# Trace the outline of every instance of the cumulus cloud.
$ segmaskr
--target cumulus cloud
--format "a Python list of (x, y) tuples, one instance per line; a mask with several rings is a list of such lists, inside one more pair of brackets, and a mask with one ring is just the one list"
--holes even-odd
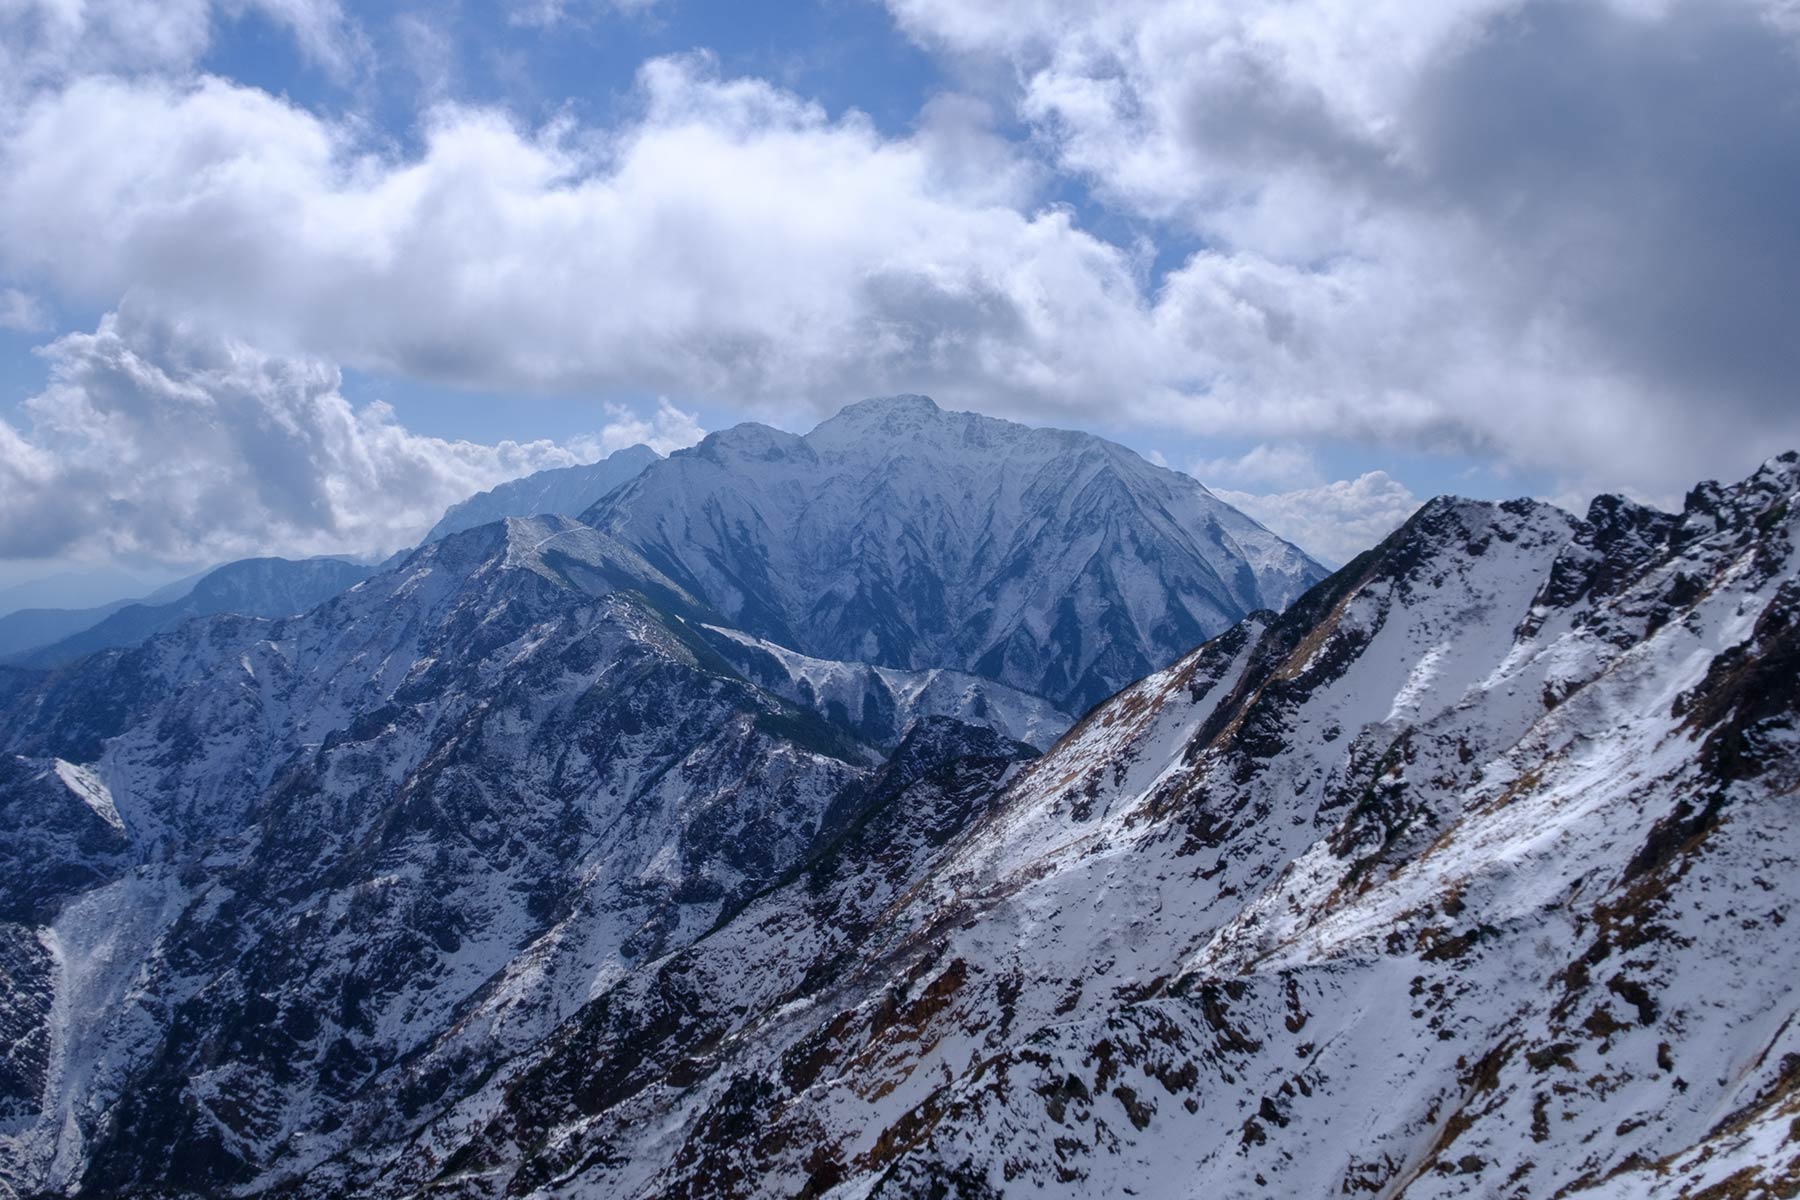
[(1300, 436), (1309, 428), (1378, 441), (1457, 446), (1564, 473), (1649, 482), (1742, 468), (1800, 436), (1799, 374), (1800, 244), (1800, 65), (1791, 0), (1202, 0), (1178, 5), (1144, 0), (1007, 0), (977, 7), (948, 0), (889, 0), (902, 26), (921, 42), (1019, 79), (1016, 108), (1062, 169), (1080, 176), (1115, 208), (1200, 237), (1207, 245), (1169, 278), (1159, 310), (1171, 341), (1185, 341), (1201, 371), (1177, 410), (1208, 413), (1223, 426)]
[[(1322, 439), (1486, 455), (1576, 486), (1588, 480), (1660, 491), (1700, 475), (1729, 475), (1800, 438), (1800, 340), (1790, 326), (1800, 301), (1800, 106), (1769, 101), (1800, 89), (1800, 58), (1757, 0), (1298, 0), (891, 2), (907, 32), (973, 68), (962, 77), (982, 96), (940, 96), (899, 136), (760, 80), (727, 77), (703, 54), (648, 61), (616, 120), (525, 123), (496, 108), (438, 103), (405, 147), (359, 120), (330, 118), (264, 91), (187, 70), (229, 6), (177, 0), (142, 54), (150, 72), (115, 71), (124, 16), (58, 42), (0, 120), (0, 271), (64, 306), (111, 307), (121, 298), (279, 357), (502, 390), (674, 395), (800, 425), (853, 397), (928, 390), (950, 404), (1062, 424), (1128, 424), (1261, 440), (1266, 462), (1236, 464), (1238, 486), (1286, 493), (1321, 482), (1275, 454)], [(1153, 243), (1105, 241), (1060, 202), (1073, 176)], [(258, 0), (295, 30), (343, 27), (335, 3)], [(1201, 246), (1153, 279), (1155, 239)], [(131, 0), (77, 11), (137, 14)]]
[(1297, 545), (1328, 566), (1340, 566), (1377, 543), (1414, 513), (1422, 502), (1406, 486), (1379, 470), (1348, 479), (1290, 491), (1260, 494), (1214, 488), (1214, 494)]
[(1080, 408), (1098, 395), (1144, 390), (1150, 337), (1128, 257), (1077, 228), (1065, 209), (1023, 213), (1013, 204), (1025, 178), (1007, 145), (978, 129), (973, 106), (939, 105), (913, 136), (888, 140), (856, 113), (834, 121), (814, 105), (757, 80), (719, 78), (704, 58), (656, 59), (639, 74), (640, 115), (617, 129), (521, 128), (495, 110), (446, 106), (433, 111), (419, 156), (398, 160), (366, 149), (355, 127), (330, 124), (286, 101), (223, 81), (85, 79), (35, 100), (0, 149), (0, 255), (20, 273), (97, 304), (125, 292), (285, 353), (306, 350), (358, 368), (498, 387), (663, 392), (824, 409), (867, 394), (915, 387)]
[(699, 423), (697, 414), (678, 409), (665, 398), (659, 398), (654, 412), (647, 417), (622, 404), (608, 403), (604, 406), (608, 419), (597, 437), (573, 439), (570, 447), (585, 457), (602, 458), (620, 449), (639, 444), (645, 445), (663, 455), (696, 444), (707, 432)]
[(129, 307), (104, 318), (95, 332), (67, 335), (47, 346), (51, 384), (24, 404), (25, 429), (0, 420), (0, 558), (119, 557), (181, 562), (215, 561), (254, 554), (383, 553), (413, 540), (457, 500), (528, 471), (577, 462), (576, 453), (548, 442), (485, 445), (420, 436), (402, 427), (385, 404), (354, 405), (340, 393), (338, 369), (316, 358), (277, 356)]
[(50, 315), (41, 301), (33, 295), (15, 288), (0, 288), (0, 328), (25, 333), (38, 333), (48, 330), (51, 326)]
[[(418, 155), (400, 159), (364, 145), (358, 126), (334, 124), (263, 92), (218, 80), (84, 78), (29, 104), (0, 149), (0, 254), (11, 269), (96, 305), (124, 293), (283, 353), (312, 352), (362, 369), (501, 388), (672, 392), (804, 418), (870, 393), (927, 389), (953, 402), (1044, 420), (1114, 418), (1203, 430), (1457, 441), (1523, 428), (1518, 413), (1456, 416), (1425, 395), (1444, 375), (1407, 332), (1438, 314), (1440, 298), (1425, 288), (1373, 307), (1349, 269), (1326, 273), (1229, 252), (1198, 255), (1147, 295), (1137, 256), (1082, 230), (1066, 207), (1029, 207), (1039, 172), (986, 126), (981, 103), (945, 97), (927, 109), (915, 134), (889, 139), (855, 113), (839, 118), (762, 80), (722, 78), (703, 57), (652, 60), (638, 76), (639, 114), (615, 128), (521, 127), (496, 110), (443, 105), (433, 112)], [(1321, 345), (1321, 326), (1345, 343)]]

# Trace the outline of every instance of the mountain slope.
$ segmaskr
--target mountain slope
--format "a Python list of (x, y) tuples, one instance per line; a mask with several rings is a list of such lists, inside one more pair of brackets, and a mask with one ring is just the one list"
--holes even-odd
[(272, 618), (298, 614), (358, 583), (372, 572), (370, 567), (336, 558), (305, 559), (257, 558), (228, 563), (204, 575), (186, 594), (166, 603), (135, 602), (101, 615), (98, 620), (59, 640), (13, 656), (13, 664), (34, 667), (62, 666), (98, 650), (133, 645), (195, 617), (225, 613)]
[(0, 1180), (20, 1191), (210, 1195), (307, 1164), (491, 1071), (495, 1057), (524, 1050), (633, 964), (683, 945), (806, 853), (836, 797), (873, 756), (807, 713), (741, 680), (674, 615), (690, 601), (627, 548), (567, 519), (537, 517), (456, 534), (301, 616), (273, 622), (227, 615), (188, 623), (135, 649), (101, 652), (13, 697), (4, 716), (10, 766), (0, 773), (0, 819), (38, 813), (8, 830), (36, 864), (31, 891), (8, 891), (0, 929), (15, 1053), (0, 1068), (8, 1121), (0, 1130)]
[(40, 607), (18, 608), (0, 615), (0, 661), (46, 646), (94, 627), (109, 616), (133, 604), (149, 607), (171, 604), (187, 595), (209, 571), (167, 583), (138, 598), (113, 599), (90, 607)]
[(899, 744), (916, 721), (928, 717), (947, 717), (988, 728), (1008, 738), (1046, 750), (1075, 720), (1040, 698), (970, 674), (939, 669), (914, 671), (812, 658), (731, 629), (704, 624), (696, 629), (741, 675), (765, 689), (812, 710), (869, 744), (891, 750)]
[(1540, 1196), (1789, 1195), (1800, 1179), (1795, 1141), (1800, 951), (1784, 926), (1800, 895), (1796, 676), (1800, 674), (1800, 460), (1789, 454), (1737, 487), (1700, 486), (1676, 516), (1602, 497), (1583, 521), (1542, 505), (1439, 501), (1279, 617), (1262, 613), (1103, 705), (990, 799), (969, 798), (946, 846), (898, 842), (888, 884), (815, 906), (810, 879), (778, 884), (718, 931), (597, 1000), (536, 1051), (468, 1095), (418, 1140), (343, 1177), (385, 1194), (617, 1196), (1218, 1195)]
[(756, 425), (735, 426), (653, 465), (582, 517), (627, 543), (742, 630), (814, 657), (909, 669), (945, 668), (980, 674), (1078, 712), (1256, 609), (1283, 607), (1325, 572), (1304, 555), (1186, 478), (1092, 435), (1027, 427), (970, 413), (947, 413), (915, 395), (855, 404), (803, 437)]
[(641, 444), (620, 449), (598, 462), (540, 471), (508, 482), (453, 505), (422, 540), (425, 545), (452, 534), (511, 517), (547, 515), (575, 516), (661, 458), (655, 451)]

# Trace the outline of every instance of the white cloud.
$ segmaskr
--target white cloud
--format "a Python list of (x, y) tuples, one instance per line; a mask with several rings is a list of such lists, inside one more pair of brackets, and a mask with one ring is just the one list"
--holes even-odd
[(37, 333), (47, 331), (51, 326), (50, 315), (41, 301), (33, 295), (15, 288), (0, 288), (0, 328), (25, 333)]
[[(1789, 251), (1795, 158), (1779, 108), (1745, 98), (1784, 68), (1741, 47), (1744, 0), (1723, 0), (1706, 19), (1697, 0), (1544, 6), (1545, 0), (1000, 3), (894, 0), (906, 29), (975, 63), (968, 82), (1020, 79), (1017, 95), (941, 96), (902, 137), (690, 55), (645, 63), (626, 116), (600, 127), (565, 118), (530, 126), (495, 108), (437, 106), (409, 151), (354, 119), (332, 120), (257, 89), (180, 74), (206, 40), (214, 9), (180, 0), (152, 60), (170, 64), (163, 75), (44, 75), (0, 120), (0, 270), (68, 307), (133, 302), (285, 357), (315, 356), (364, 370), (509, 390), (679, 395), (796, 424), (869, 393), (928, 390), (947, 403), (1061, 424), (1129, 424), (1294, 446), (1326, 438), (1479, 454), (1560, 477), (1662, 489), (1701, 474), (1729, 475), (1800, 436), (1781, 331), (1800, 303)], [(1056, 203), (1042, 154), (1156, 237), (1199, 234), (1203, 247), (1150, 287), (1144, 245), (1102, 241)], [(1693, 159), (1724, 154), (1719, 186), (1618, 191), (1637, 164)], [(1592, 170), (1583, 126), (1531, 107), (1539, 92), (1592, 114), (1605, 158)], [(1245, 486), (1290, 489), (1317, 479), (1270, 461)], [(1000, 137), (994, 102), (1015, 103), (1031, 140)], [(1626, 89), (1611, 109), (1585, 90), (1590, 75)], [(1693, 103), (1701, 117), (1658, 122), (1659, 105)], [(1629, 55), (1612, 74), (1581, 69), (1607, 54)], [(1535, 64), (1574, 92), (1531, 86)], [(107, 71), (105, 54), (65, 57)], [(1644, 38), (1608, 38), (1627, 19)]]
[(89, 78), (38, 98), (0, 150), (0, 255), (13, 270), (94, 305), (124, 293), (281, 353), (315, 353), (361, 369), (501, 388), (670, 392), (783, 412), (795, 421), (869, 394), (924, 389), (950, 402), (1051, 421), (1115, 418), (1200, 432), (1478, 442), (1532, 429), (1524, 411), (1453, 413), (1427, 389), (1447, 386), (1439, 354), (1408, 333), (1437, 316), (1441, 298), (1425, 286), (1377, 305), (1357, 266), (1322, 272), (1228, 252), (1198, 254), (1152, 297), (1142, 291), (1135, 256), (1081, 231), (1066, 208), (1023, 211), (1035, 170), (981, 124), (979, 105), (953, 100), (934, 105), (914, 136), (886, 139), (855, 113), (833, 121), (815, 106), (758, 80), (719, 78), (702, 58), (655, 59), (639, 75), (640, 117), (606, 131), (560, 123), (524, 130), (493, 109), (437, 108), (415, 159), (373, 153), (355, 127), (330, 124), (276, 97), (214, 79), (193, 84)]
[(1355, 479), (1341, 480), (1286, 492), (1259, 494), (1213, 488), (1215, 494), (1330, 566), (1341, 566), (1400, 526), (1419, 507), (1420, 501), (1407, 487), (1381, 471), (1371, 471)]
[(659, 398), (654, 412), (646, 417), (622, 404), (609, 403), (604, 406), (609, 419), (596, 438), (571, 440), (571, 449), (584, 456), (597, 459), (632, 445), (643, 444), (663, 455), (696, 444), (705, 436), (706, 430), (700, 425), (696, 414), (678, 409), (665, 398)]
[(1057, 163), (1122, 212), (1202, 239), (1208, 248), (1171, 275), (1155, 312), (1172, 406), (1188, 424), (1277, 437), (1335, 436), (1460, 448), (1567, 475), (1649, 485), (1744, 468), (1800, 436), (1791, 382), (1800, 372), (1800, 345), (1788, 327), (1800, 299), (1800, 236), (1789, 214), (1800, 204), (1800, 108), (1767, 102), (1800, 86), (1800, 58), (1776, 27), (1793, 0), (1283, 0), (1006, 0), (977, 6), (946, 0), (888, 0), (902, 28), (986, 79), (1016, 79), (1015, 107)]
[(1198, 460), (1189, 473), (1209, 486), (1213, 484), (1283, 488), (1294, 488), (1321, 482), (1323, 477), (1312, 453), (1303, 447), (1292, 444), (1264, 444), (1253, 447), (1242, 456)]
[(974, 128), (969, 106), (937, 110), (913, 137), (886, 140), (858, 115), (830, 121), (818, 108), (759, 81), (719, 79), (701, 59), (652, 61), (640, 74), (641, 117), (616, 129), (519, 128), (495, 110), (438, 108), (417, 159), (397, 161), (369, 152), (353, 128), (329, 124), (277, 98), (215, 79), (192, 85), (90, 78), (39, 98), (0, 149), (0, 255), (22, 274), (95, 304), (124, 293), (284, 353), (310, 351), (359, 368), (507, 388), (664, 392), (829, 409), (853, 397), (911, 388), (1079, 411), (1099, 396), (1145, 392), (1156, 358), (1129, 260), (1117, 249), (1079, 231), (1060, 208), (1027, 216), (1011, 206), (1021, 173), (1002, 142)]
[(0, 422), (0, 558), (117, 557), (199, 562), (261, 554), (382, 553), (410, 542), (458, 499), (528, 471), (578, 462), (577, 454), (547, 442), (486, 445), (421, 436), (404, 429), (383, 403), (355, 406), (340, 393), (337, 369), (315, 358), (276, 356), (129, 308), (104, 318), (94, 333), (65, 335), (45, 349), (52, 375), (48, 389), (24, 402), (27, 429)]

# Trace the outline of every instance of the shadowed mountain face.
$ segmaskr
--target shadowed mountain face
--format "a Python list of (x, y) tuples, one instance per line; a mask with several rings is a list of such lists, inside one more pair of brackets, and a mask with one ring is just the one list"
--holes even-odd
[(597, 504), (582, 518), (627, 543), (742, 630), (811, 656), (909, 669), (947, 668), (983, 675), (1078, 712), (1259, 608), (1282, 608), (1324, 574), (1321, 567), (1184, 476), (1152, 465), (1124, 448), (1087, 434), (1033, 428), (966, 413), (950, 413), (917, 396), (864, 401), (801, 437), (757, 425), (739, 425), (657, 463)]

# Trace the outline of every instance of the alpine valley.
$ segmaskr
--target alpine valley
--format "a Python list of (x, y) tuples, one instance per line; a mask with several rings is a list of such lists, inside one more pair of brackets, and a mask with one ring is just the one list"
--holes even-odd
[(1603, 495), (1580, 517), (1541, 503), (1438, 499), (1335, 575), (1187, 478), (1091, 435), (1029, 428), (899, 397), (856, 404), (803, 437), (745, 424), (661, 459), (650, 452), (496, 490), (452, 512), (419, 548), (318, 597), (296, 584), (255, 612), (199, 608), (0, 675), (0, 1195), (111, 1197), (916, 1197), (1792, 1197), (1800, 1192), (1800, 946), (1785, 926), (1800, 897), (1800, 456), (1778, 457), (1741, 484), (1696, 486), (1678, 514)]

